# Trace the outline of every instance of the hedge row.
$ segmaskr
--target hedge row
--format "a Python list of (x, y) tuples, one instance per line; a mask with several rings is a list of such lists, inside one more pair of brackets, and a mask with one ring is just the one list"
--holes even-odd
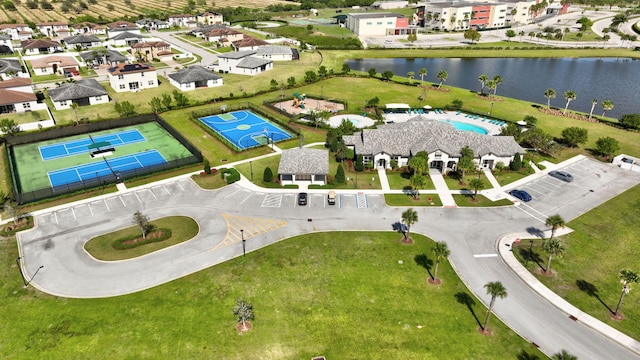
[(169, 239), (172, 235), (171, 229), (165, 228), (153, 230), (155, 232), (160, 231), (164, 232), (162, 236), (155, 238), (147, 238), (142, 241), (128, 244), (125, 242), (132, 240), (142, 237), (140, 234), (136, 234), (113, 241), (112, 247), (117, 250), (123, 250), (135, 248), (146, 244), (163, 241)]

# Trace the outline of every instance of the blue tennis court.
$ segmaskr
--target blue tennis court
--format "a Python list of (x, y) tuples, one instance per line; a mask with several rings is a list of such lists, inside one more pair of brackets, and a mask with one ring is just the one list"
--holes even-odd
[(246, 110), (241, 110), (223, 114), (204, 117), (199, 119), (203, 123), (222, 136), (241, 150), (288, 139), (292, 137), (289, 133), (270, 122)]
[(146, 141), (145, 137), (136, 129), (127, 131), (115, 133), (100, 135), (93, 137), (93, 141), (89, 138), (81, 139), (65, 142), (48, 145), (40, 146), (39, 149), (43, 161), (64, 157), (90, 152), (89, 146), (95, 143), (109, 143), (110, 148), (139, 142)]
[(120, 173), (140, 168), (152, 166), (167, 162), (157, 150), (150, 150), (144, 152), (118, 157), (107, 160), (104, 157), (97, 161), (90, 163), (63, 169), (56, 170), (48, 172), (48, 177), (53, 188), (65, 185), (109, 176), (113, 177), (115, 173)]

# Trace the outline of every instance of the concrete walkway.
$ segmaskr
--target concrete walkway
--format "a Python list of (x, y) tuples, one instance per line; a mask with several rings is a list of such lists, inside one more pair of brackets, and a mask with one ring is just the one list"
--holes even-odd
[(445, 181), (443, 176), (439, 170), (435, 169), (430, 169), (429, 174), (435, 186), (437, 192), (443, 205), (443, 207), (448, 208), (453, 208), (458, 207)]
[(390, 187), (386, 173), (386, 169), (384, 167), (380, 166), (378, 168), (378, 173), (382, 190), (385, 191), (391, 191)]

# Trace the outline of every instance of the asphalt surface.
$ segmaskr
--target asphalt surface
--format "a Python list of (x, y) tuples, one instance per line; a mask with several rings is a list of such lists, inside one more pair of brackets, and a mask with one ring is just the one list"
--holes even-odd
[[(241, 228), (244, 232), (247, 253), (292, 236), (319, 231), (352, 230), (394, 231), (394, 224), (400, 221), (403, 209), (386, 206), (381, 191), (363, 192), (340, 191), (336, 206), (326, 205), (326, 191), (309, 190), (309, 205), (302, 208), (296, 204), (296, 190), (273, 191), (266, 189), (256, 191), (237, 184), (213, 191), (200, 190), (189, 178), (181, 177), (118, 193), (34, 213), (36, 225), (35, 229), (18, 234), (18, 243), (24, 272), (32, 285), (45, 292), (62, 297), (87, 298), (116, 296), (139, 291), (176, 279), (242, 255)], [(541, 173), (520, 182), (518, 186), (531, 192), (535, 199), (525, 205), (494, 208), (416, 208), (420, 221), (410, 229), (438, 241), (446, 241), (451, 251), (450, 260), (459, 275), (475, 295), (487, 305), (489, 300), (483, 285), (490, 281), (502, 281), (510, 295), (496, 303), (495, 314), (524, 338), (539, 346), (545, 354), (553, 354), (565, 349), (582, 359), (638, 359), (639, 347), (634, 352), (602, 335), (580, 321), (571, 320), (566, 313), (541, 296), (510, 267), (499, 254), (498, 239), (510, 233), (530, 233), (532, 238), (547, 230), (544, 225), (545, 218), (558, 212), (567, 222), (640, 182), (640, 174), (584, 158), (566, 167), (577, 179), (568, 184)], [(132, 214), (138, 209), (152, 219), (173, 215), (185, 215), (194, 218), (201, 226), (199, 234), (192, 240), (136, 259), (108, 262), (96, 260), (83, 250), (83, 243), (96, 236), (132, 225)]]

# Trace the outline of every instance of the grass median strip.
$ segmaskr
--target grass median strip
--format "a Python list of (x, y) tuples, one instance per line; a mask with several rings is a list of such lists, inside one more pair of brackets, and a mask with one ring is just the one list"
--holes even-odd
[[(86, 243), (84, 247), (87, 252), (97, 259), (102, 260), (109, 261), (129, 259), (137, 257), (174, 245), (187, 241), (197, 235), (199, 231), (199, 227), (196, 221), (189, 217), (181, 216), (175, 216), (158, 219), (150, 222), (155, 225), (157, 230), (164, 230), (164, 236), (157, 238), (152, 238), (147, 241), (141, 241), (139, 246), (133, 246), (132, 240), (142, 236), (138, 227), (134, 226), (120, 230), (91, 239)], [(125, 243), (125, 246), (119, 246), (121, 249), (114, 248), (114, 242)], [(168, 234), (169, 238), (165, 238)]]

